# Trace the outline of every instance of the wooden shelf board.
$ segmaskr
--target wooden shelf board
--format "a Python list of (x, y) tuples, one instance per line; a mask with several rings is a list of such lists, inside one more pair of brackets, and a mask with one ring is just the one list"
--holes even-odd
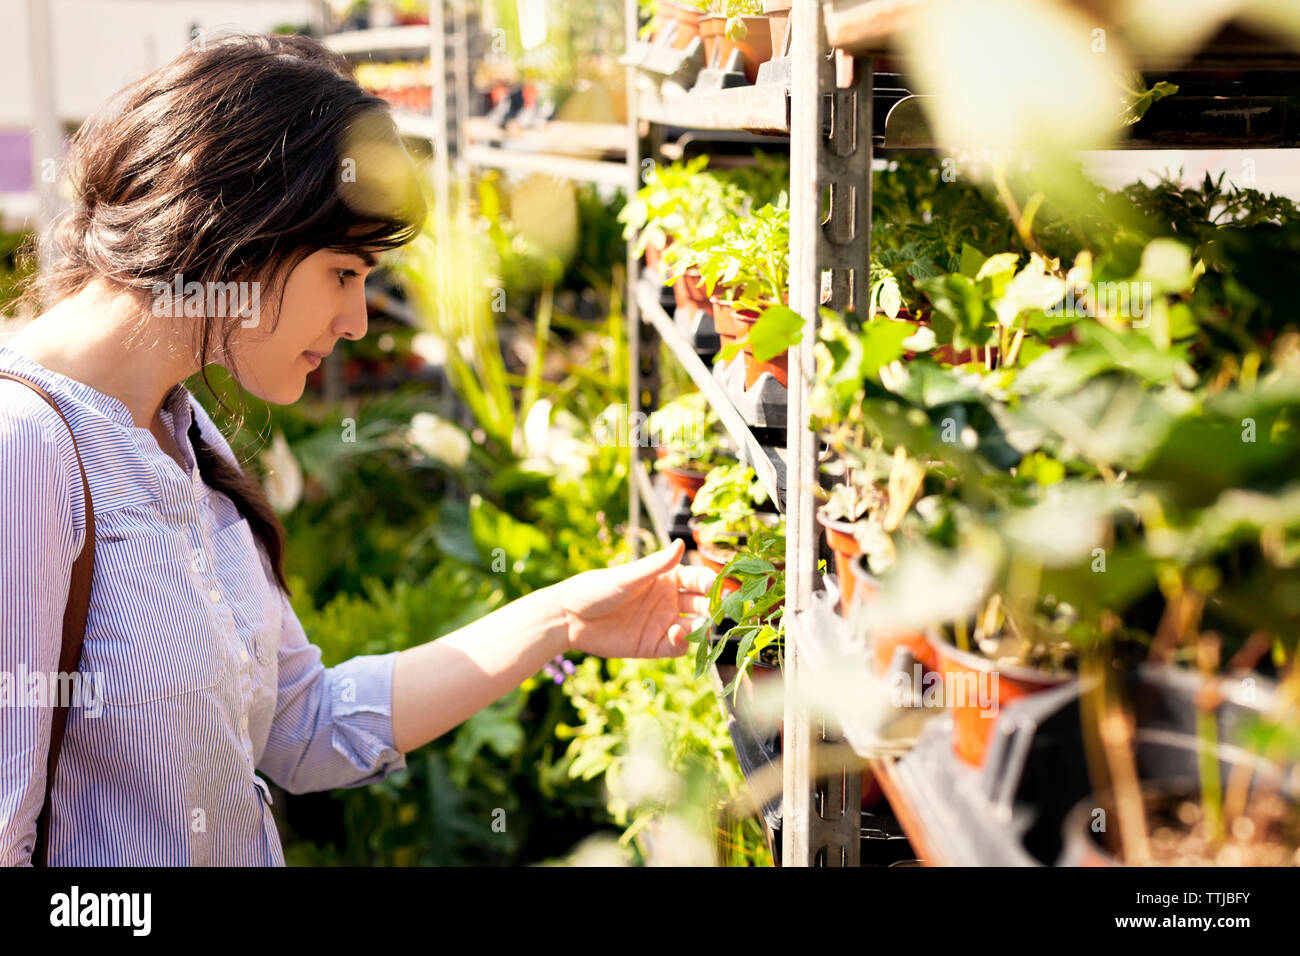
[(662, 125), (693, 129), (734, 130), (774, 134), (788, 134), (790, 130), (790, 99), (788, 87), (773, 83), (734, 88), (706, 94), (688, 93), (676, 96), (665, 96), (644, 92), (638, 99), (638, 118)]

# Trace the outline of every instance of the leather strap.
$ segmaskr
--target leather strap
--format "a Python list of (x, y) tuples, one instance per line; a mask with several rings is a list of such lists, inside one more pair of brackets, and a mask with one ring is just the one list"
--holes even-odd
[[(27, 379), (9, 372), (0, 371), (0, 378), (16, 381), (28, 386), (58, 413), (71, 435), (81, 479), (85, 504), (86, 534), (82, 550), (72, 565), (68, 600), (65, 608), (59, 664), (59, 673), (70, 674), (78, 670), (87, 620), (94, 565), (95, 541), (94, 511), (87, 477), (71, 426), (55, 401), (44, 389)], [(55, 706), (52, 719), (43, 804), (37, 823), (37, 838), (32, 859), (33, 866), (47, 866), (48, 837), (51, 815), (51, 794), (53, 780), (67, 722), (68, 707), (64, 704)]]

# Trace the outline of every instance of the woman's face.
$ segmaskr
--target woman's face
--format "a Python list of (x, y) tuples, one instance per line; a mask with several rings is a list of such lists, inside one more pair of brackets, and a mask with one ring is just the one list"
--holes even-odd
[(277, 316), (274, 303), (264, 303), (257, 297), (259, 308), (255, 325), (237, 329), (230, 342), (239, 384), (254, 396), (272, 404), (285, 405), (298, 401), (303, 392), (307, 376), (344, 336), (360, 340), (368, 330), (364, 280), (376, 261), (350, 252), (324, 249), (312, 253), (293, 269), (285, 282)]

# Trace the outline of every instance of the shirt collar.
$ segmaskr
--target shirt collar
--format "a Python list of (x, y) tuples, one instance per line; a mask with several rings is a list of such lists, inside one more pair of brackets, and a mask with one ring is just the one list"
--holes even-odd
[[(36, 382), (53, 395), (63, 392), (94, 408), (111, 420), (130, 428), (136, 427), (130, 411), (119, 399), (105, 394), (84, 383), (48, 369), (25, 355), (0, 344), (0, 364)], [(193, 411), (188, 390), (183, 383), (177, 383), (164, 398), (161, 408), (171, 416), (173, 425), (179, 428), (180, 437), (184, 438), (193, 420)]]

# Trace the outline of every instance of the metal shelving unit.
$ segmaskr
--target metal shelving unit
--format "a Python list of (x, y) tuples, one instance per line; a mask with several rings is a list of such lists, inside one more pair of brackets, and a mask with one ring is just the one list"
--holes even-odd
[[(871, 231), (871, 173), (874, 148), (937, 149), (923, 118), (921, 99), (906, 89), (892, 57), (891, 44), (924, 0), (872, 0), (853, 5), (853, 21), (834, 24), (838, 35), (850, 42), (851, 82), (838, 87), (826, 30), (839, 5), (793, 0), (789, 82), (671, 96), (636, 93), (631, 121), (650, 124), (649, 151), (665, 155), (664, 130), (702, 130), (788, 138), (791, 160), (790, 307), (808, 319), (801, 344), (791, 350), (784, 453), (759, 443), (734, 394), (722, 388), (659, 302), (656, 280), (638, 275), (638, 263), (629, 258), (629, 337), (632, 366), (629, 415), (653, 406), (655, 396), (642, 379), (654, 380), (655, 333), (691, 376), (787, 518), (785, 679), (787, 683), (781, 859), (788, 865), (858, 865), (857, 812), (861, 786), (857, 768), (838, 758), (842, 727), (875, 776), (918, 855), (933, 863), (1004, 863), (1026, 862), (1018, 846), (989, 860), (991, 841), (980, 839), (979, 820), (943, 804), (943, 791), (968, 782), (936, 779), (925, 754), (943, 746), (922, 735), (904, 758), (896, 740), (879, 741), (844, 714), (839, 727), (812, 718), (799, 703), (799, 687), (811, 667), (835, 667), (834, 646), (841, 643), (844, 619), (825, 613), (824, 583), (816, 572), (818, 551), (813, 492), (817, 482), (818, 437), (796, 423), (804, 422), (813, 374), (818, 307), (860, 308), (866, 295)], [(1260, 47), (1236, 39), (1214, 46), (1170, 75), (1184, 91), (1130, 129), (1120, 148), (1260, 148), (1300, 146), (1300, 58), (1286, 55), (1249, 56)], [(658, 527), (665, 520), (648, 506), (654, 492), (640, 464), (633, 490), (631, 525), (635, 533), (641, 496)], [(822, 216), (822, 194), (829, 194), (829, 215)], [(1144, 63), (1144, 69), (1168, 69), (1172, 64)], [(629, 21), (634, 23), (636, 3), (628, 2)], [(996, 835), (1013, 844), (1014, 833)], [(1214, 71), (1243, 70), (1228, 77)]]
[[(866, 293), (869, 238), (871, 147), (871, 64), (863, 62), (852, 87), (837, 90), (816, 0), (795, 0), (790, 19), (792, 81), (728, 89), (705, 95), (686, 94), (670, 98), (647, 93), (635, 94), (632, 121), (663, 127), (746, 132), (789, 136), (792, 170), (817, 170), (817, 176), (791, 176), (791, 307), (804, 316), (816, 316), (822, 297), (822, 272), (830, 274), (828, 306), (841, 309), (861, 306)], [(699, 387), (787, 520), (787, 635), (784, 672), (786, 699), (780, 858), (788, 865), (858, 866), (861, 858), (860, 773), (842, 761), (813, 773), (814, 746), (834, 752), (840, 739), (836, 728), (813, 718), (799, 702), (801, 663), (800, 610), (810, 603), (814, 587), (817, 547), (813, 511), (818, 443), (815, 434), (790, 424), (804, 421), (814, 367), (815, 319), (809, 321), (802, 344), (790, 354), (784, 446), (763, 446), (737, 407), (736, 395), (727, 393), (660, 305), (656, 280), (638, 277), (638, 263), (629, 259), (629, 275), (633, 277), (629, 323), (633, 376), (628, 403), (633, 417), (654, 398), (641, 387), (641, 349), (648, 345), (642, 330), (652, 328)], [(830, 217), (824, 225), (821, 215), (822, 187), (830, 186)], [(628, 21), (635, 23), (635, 1), (628, 3)], [(635, 529), (638, 504), (634, 500), (632, 522)]]

